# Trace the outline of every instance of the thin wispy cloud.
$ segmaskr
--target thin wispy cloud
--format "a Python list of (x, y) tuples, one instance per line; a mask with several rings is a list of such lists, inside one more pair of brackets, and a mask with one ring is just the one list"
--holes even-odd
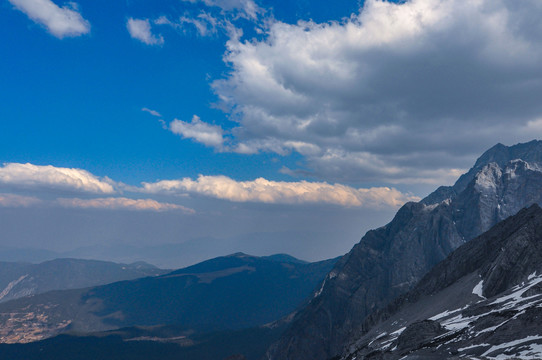
[(243, 17), (248, 19), (255, 20), (257, 19), (259, 15), (264, 13), (265, 11), (261, 8), (252, 0), (184, 0), (182, 1), (193, 3), (202, 3), (210, 7), (215, 7), (219, 8), (224, 12), (233, 12), (237, 16)]
[(139, 19), (129, 18), (126, 24), (127, 29), (131, 37), (144, 43), (148, 45), (160, 45), (164, 44), (164, 40), (162, 35), (155, 35), (152, 33), (151, 24), (149, 19)]
[(0, 193), (0, 207), (28, 207), (37, 205), (43, 202), (38, 198), (29, 196), (25, 196), (14, 194), (4, 193)]
[(201, 12), (195, 16), (187, 16), (189, 15), (182, 16), (176, 21), (169, 20), (166, 16), (161, 16), (153, 22), (158, 25), (167, 25), (179, 31), (186, 33), (189, 28), (192, 27), (196, 30), (199, 35), (203, 37), (210, 36), (217, 34), (219, 29), (224, 27), (224, 22), (219, 20), (207, 12)]
[(158, 111), (154, 110), (153, 110), (145, 107), (144, 106), (141, 110), (150, 114), (153, 116), (158, 117), (162, 117), (162, 116)]
[(60, 7), (50, 0), (7, 0), (17, 9), (26, 14), (33, 21), (43, 26), (53, 35), (58, 38), (71, 37), (76, 37), (90, 32), (90, 24), (79, 12), (77, 3), (71, 2), (67, 2), (64, 6)]
[(417, 201), (419, 198), (409, 194), (402, 193), (396, 189), (386, 187), (362, 188), (358, 189), (340, 184), (330, 184), (322, 182), (309, 182), (305, 181), (291, 182), (271, 181), (261, 178), (251, 181), (237, 181), (225, 176), (205, 176), (201, 175), (195, 180), (185, 178), (181, 180), (165, 180), (154, 183), (143, 183), (142, 191), (153, 194), (163, 193), (167, 194), (184, 193), (191, 193), (236, 202), (250, 202), (280, 204), (303, 204), (312, 203), (331, 204), (350, 207), (398, 207), (409, 201)]
[(188, 8), (182, 16), (176, 18), (172, 18), (165, 15), (161, 16), (153, 21), (155, 25), (167, 25), (184, 34), (189, 34), (195, 31), (199, 36), (204, 37), (216, 36), (219, 34), (224, 34), (231, 38), (239, 38), (243, 32), (239, 24), (239, 20), (250, 21), (258, 29), (262, 26), (267, 26), (268, 19), (265, 19), (266, 10), (260, 7), (252, 0), (184, 0), (182, 1), (196, 5), (192, 9)]
[(109, 197), (107, 198), (84, 199), (76, 198), (60, 198), (56, 200), (58, 204), (64, 207), (82, 208), (89, 209), (123, 210), (140, 211), (153, 211), (157, 212), (170, 211), (180, 211), (186, 214), (194, 214), (195, 210), (176, 204), (159, 202), (152, 199), (134, 199), (122, 197)]
[(179, 20), (179, 24), (182, 26), (186, 24), (190, 24), (194, 26), (198, 32), (200, 36), (207, 36), (212, 35), (217, 33), (217, 28), (219, 24), (218, 20), (208, 13), (203, 12), (196, 16), (198, 17), (193, 18), (186, 16), (181, 17)]
[(7, 185), (17, 188), (33, 188), (37, 189), (41, 188), (96, 193), (110, 194), (115, 192), (114, 182), (107, 178), (100, 178), (85, 170), (73, 168), (69, 168), (55, 167), (50, 165), (42, 166), (28, 163), (24, 164), (18, 163), (5, 163), (0, 168), (0, 185)]

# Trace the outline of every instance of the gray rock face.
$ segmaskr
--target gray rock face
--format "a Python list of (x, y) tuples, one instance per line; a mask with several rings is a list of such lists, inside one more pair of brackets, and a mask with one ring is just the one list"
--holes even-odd
[(542, 317), (542, 211), (538, 205), (533, 205), (495, 226), (489, 231), (459, 248), (430, 271), (413, 290), (397, 299), (385, 309), (372, 314), (365, 323), (366, 331), (343, 355), (343, 359), (398, 359), (479, 357), (494, 358), (542, 358), (542, 337), (540, 333), (540, 321)]
[(437, 322), (432, 320), (423, 320), (411, 324), (400, 334), (397, 340), (397, 350), (403, 351), (409, 349), (416, 349), (419, 345), (427, 342), (427, 341), (444, 333), (445, 331), (441, 325)]
[(290, 327), (280, 341), (273, 345), (267, 353), (267, 359), (326, 359), (340, 355), (345, 345), (355, 340), (363, 331), (362, 325), (367, 315), (382, 307), (414, 286), (428, 270), (460, 246), (521, 209), (534, 203), (542, 203), (542, 140), (508, 147), (498, 144), (482, 155), (469, 172), (461, 176), (454, 186), (440, 188), (418, 203), (407, 203), (398, 212), (393, 220), (385, 226), (368, 232), (354, 248), (340, 260), (325, 279), (320, 290), (306, 307), (296, 314)]

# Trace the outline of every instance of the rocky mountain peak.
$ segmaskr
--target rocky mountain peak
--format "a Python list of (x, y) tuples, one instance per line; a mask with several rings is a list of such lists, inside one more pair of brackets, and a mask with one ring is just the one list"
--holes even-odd
[(542, 141), (538, 140), (534, 140), (526, 143), (520, 143), (509, 147), (499, 143), (486, 151), (477, 159), (473, 167), (465, 174), (463, 174), (453, 186), (454, 191), (458, 193), (464, 190), (468, 184), (482, 168), (491, 163), (496, 163), (499, 167), (503, 168), (512, 160), (520, 159), (531, 164), (542, 166)]
[(484, 153), (467, 173), (461, 176), (453, 187), (441, 187), (418, 203), (407, 203), (397, 213), (393, 220), (385, 226), (368, 232), (357, 245), (337, 263), (333, 271), (334, 277), (328, 277), (308, 306), (296, 314), (290, 327), (281, 340), (270, 349), (267, 355), (268, 359), (326, 359), (339, 355), (344, 345), (360, 334), (364, 319), (371, 313), (412, 288), (426, 272), (457, 248), (486, 231), (502, 220), (535, 203), (542, 205), (542, 140), (507, 147), (499, 143)]

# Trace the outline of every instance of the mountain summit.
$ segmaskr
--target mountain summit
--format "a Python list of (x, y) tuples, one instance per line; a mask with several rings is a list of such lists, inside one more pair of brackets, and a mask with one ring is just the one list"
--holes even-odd
[(362, 334), (362, 325), (367, 316), (410, 289), (434, 266), (454, 250), (525, 207), (542, 201), (542, 140), (508, 147), (499, 144), (486, 151), (476, 162), (474, 166), (451, 187), (441, 187), (418, 203), (410, 202), (402, 207), (390, 223), (378, 229), (369, 231), (349, 253), (342, 257), (325, 279), (320, 289), (308, 305), (296, 314), (289, 328), (281, 339), (268, 350), (267, 359), (326, 359), (340, 355), (345, 344), (353, 343)]

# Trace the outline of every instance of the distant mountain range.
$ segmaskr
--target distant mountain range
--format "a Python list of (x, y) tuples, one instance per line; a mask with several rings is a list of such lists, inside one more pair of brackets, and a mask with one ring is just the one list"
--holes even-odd
[(421, 359), (470, 358), (494, 358), (541, 359), (542, 354), (542, 209), (537, 205), (533, 205), (495, 226), (489, 231), (457, 249), (445, 260), (433, 268), (418, 284), (415, 288), (395, 301), (391, 305), (369, 317), (365, 324), (366, 333), (351, 345), (342, 359)]
[(395, 298), (409, 290), (434, 266), (454, 250), (509, 216), (516, 214), (521, 208), (542, 202), (542, 141), (533, 141), (509, 147), (499, 144), (485, 152), (468, 172), (460, 177), (453, 187), (441, 187), (420, 202), (405, 204), (390, 223), (383, 227), (368, 232), (350, 252), (342, 257), (325, 279), (321, 289), (305, 308), (297, 313), (281, 340), (269, 348), (267, 359), (318, 360), (341, 356), (345, 345), (355, 342), (363, 333), (363, 323), (369, 314), (384, 307)]
[(217, 258), (165, 274), (82, 289), (54, 291), (0, 303), (0, 341), (7, 343), (42, 340), (31, 344), (0, 344), (0, 359), (19, 354), (26, 359), (200, 359), (256, 360), (262, 357), (272, 360), (367, 359), (519, 358), (542, 358), (542, 210), (537, 204), (542, 204), (542, 141), (533, 141), (509, 147), (499, 144), (485, 152), (468, 172), (460, 177), (453, 186), (440, 188), (419, 202), (405, 204), (388, 225), (368, 232), (350, 252), (341, 258), (309, 264), (286, 255), (255, 257), (240, 253)]
[(229, 256), (216, 258), (160, 276), (148, 277), (84, 289), (54, 291), (0, 303), (0, 342), (25, 342), (38, 340), (68, 331), (83, 332), (103, 331), (128, 326), (150, 326), (164, 324), (172, 324), (188, 333), (239, 329), (257, 326), (277, 320), (293, 311), (303, 303), (334, 265), (337, 259), (313, 263), (306, 263), (285, 255), (258, 257), (239, 253)]
[[(56, 251), (32, 248), (17, 248), (0, 246), (0, 261), (37, 263), (60, 258), (96, 259), (120, 263), (130, 263), (144, 261), (162, 268), (174, 269), (189, 266), (208, 259), (238, 252), (269, 254), (280, 252), (286, 252), (294, 256), (301, 253), (308, 258), (317, 259), (322, 258), (320, 249), (324, 248), (326, 243), (334, 236), (334, 231), (321, 232), (282, 231), (278, 229), (273, 232), (257, 232), (241, 235), (237, 237), (219, 238), (208, 237), (188, 239), (178, 243), (173, 243), (146, 245), (119, 244), (95, 245), (76, 248), (68, 251)], [(314, 247), (302, 251), (297, 244), (310, 242)], [(299, 242), (291, 242), (292, 238), (299, 239)]]
[(149, 276), (156, 276), (172, 271), (160, 269), (152, 265), (142, 262), (130, 264), (120, 264), (103, 261), (72, 259), (57, 259), (37, 264), (10, 262), (0, 262), (0, 303), (26, 296), (38, 294), (53, 290), (73, 289), (101, 285), (123, 280), (129, 280)]

